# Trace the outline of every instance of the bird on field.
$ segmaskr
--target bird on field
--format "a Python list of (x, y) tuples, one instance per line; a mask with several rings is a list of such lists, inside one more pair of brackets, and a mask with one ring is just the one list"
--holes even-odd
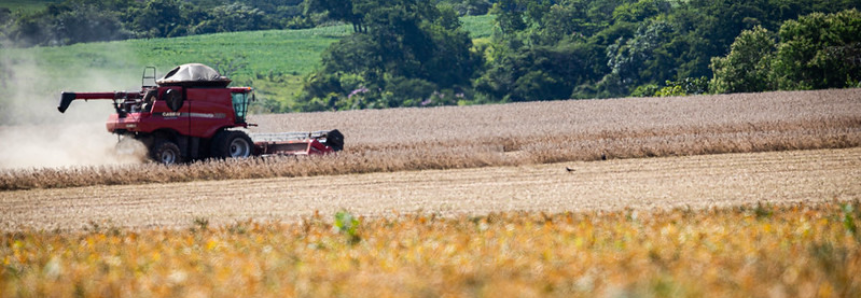
[(567, 172), (572, 172), (576, 171), (576, 170), (569, 167), (567, 167), (565, 168)]

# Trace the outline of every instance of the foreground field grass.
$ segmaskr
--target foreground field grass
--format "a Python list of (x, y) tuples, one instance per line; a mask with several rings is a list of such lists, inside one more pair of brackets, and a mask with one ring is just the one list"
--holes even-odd
[(861, 204), (857, 202), (762, 204), (700, 210), (682, 208), (662, 211), (631, 210), (566, 213), (508, 212), (477, 216), (440, 217), (433, 214), (402, 215), (385, 218), (356, 218), (347, 213), (317, 215), (293, 224), (243, 222), (222, 226), (210, 226), (202, 219), (188, 225), (188, 229), (159, 229), (129, 230), (93, 225), (89, 231), (67, 233), (39, 231), (6, 232), (0, 235), (0, 297), (192, 297), (540, 297), (861, 297), (861, 235)]
[[(253, 159), (241, 161), (210, 161), (175, 167), (165, 167), (152, 164), (51, 169), (22, 169), (0, 170), (0, 190), (70, 187), (96, 185), (134, 184), (306, 176), (415, 170), (527, 165), (545, 163), (608, 159), (832, 148), (861, 147), (861, 89), (801, 92), (781, 92), (688, 97), (684, 98), (646, 98), (609, 100), (541, 102), (481, 106), (262, 115), (252, 117), (250, 121), (259, 124), (258, 131), (308, 131), (338, 128), (346, 135), (346, 150), (336, 156), (305, 159)], [(95, 123), (91, 133), (109, 136), (103, 151), (113, 148), (114, 143), (100, 123)], [(16, 148), (17, 143), (0, 149), (27, 152)]]

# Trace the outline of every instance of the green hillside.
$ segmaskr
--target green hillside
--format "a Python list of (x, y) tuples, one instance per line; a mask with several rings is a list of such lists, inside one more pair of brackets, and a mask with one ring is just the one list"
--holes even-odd
[(261, 31), (213, 34), (164, 39), (133, 40), (99, 43), (79, 44), (61, 47), (41, 47), (22, 49), (3, 49), (2, 53), (13, 66), (24, 66), (35, 67), (52, 78), (67, 78), (70, 71), (104, 72), (123, 77), (128, 76), (139, 79), (141, 69), (145, 66), (156, 66), (161, 74), (175, 65), (192, 62), (201, 62), (215, 66), (233, 61), (235, 65), (243, 66), (238, 72), (230, 74), (248, 79), (251, 74), (267, 74), (271, 72), (279, 74), (299, 74), (309, 72), (319, 63), (319, 55), (328, 45), (349, 33), (347, 26), (338, 26), (305, 30)]
[(485, 15), (481, 16), (469, 16), (461, 18), (462, 26), (465, 30), (469, 31), (472, 38), (488, 38), (491, 36), (493, 29), (495, 16), (491, 15)]
[[(301, 89), (301, 80), (304, 75), (311, 72), (319, 65), (321, 52), (338, 39), (349, 34), (351, 30), (349, 26), (334, 26), (302, 30), (280, 30), (224, 33), (160, 39), (131, 40), (110, 42), (78, 44), (60, 47), (40, 47), (16, 49), (0, 49), (0, 53), (4, 59), (0, 60), (0, 81), (15, 94), (23, 95), (0, 99), (0, 106), (13, 105), (24, 99), (54, 102), (58, 93), (64, 90), (93, 91), (132, 90), (140, 87), (142, 70), (146, 66), (156, 66), (160, 76), (173, 67), (180, 64), (198, 62), (210, 65), (224, 72), (234, 80), (234, 84), (256, 87), (260, 100), (257, 110), (262, 111), (265, 105), (280, 105), (289, 110), (293, 98)], [(472, 32), (474, 38), (488, 38), (492, 29), (493, 16), (463, 17), (464, 26)], [(8, 119), (5, 114), (0, 111), (0, 118)]]
[[(234, 80), (234, 86), (247, 85), (256, 88), (259, 101), (251, 109), (255, 113), (478, 104), (552, 100), (694, 95), (701, 94), (861, 87), (858, 46), (861, 42), (861, 5), (858, 1), (768, 0), (755, 2), (691, 0), (680, 6), (676, 0), (634, 1), (517, 1), (516, 9), (497, 1), (476, 1), (499, 4), (493, 15), (460, 19), (468, 34), (457, 30), (457, 11), (472, 11), (473, 0), (418, 1), (311, 1), (305, 10), (295, 6), (303, 0), (249, 1), (223, 5), (207, 0), (118, 0), (81, 3), (75, 1), (30, 15), (6, 14), (12, 20), (0, 34), (0, 46), (49, 46), (43, 47), (0, 50), (0, 87), (16, 96), (0, 98), (0, 126), (10, 117), (23, 117), (4, 106), (9, 101), (32, 103), (55, 99), (58, 90), (127, 90), (139, 87), (141, 69), (147, 65), (157, 66), (163, 72), (179, 63), (198, 62), (209, 64)], [(119, 40), (133, 36), (146, 39), (59, 47), (92, 41)], [(308, 28), (322, 24), (348, 25), (284, 32), (280, 28)], [(320, 53), (335, 43), (330, 54), (322, 60)], [(344, 40), (352, 30), (367, 32)], [(442, 10), (433, 3), (448, 3), (449, 8)], [(170, 3), (169, 15), (159, 3)]]

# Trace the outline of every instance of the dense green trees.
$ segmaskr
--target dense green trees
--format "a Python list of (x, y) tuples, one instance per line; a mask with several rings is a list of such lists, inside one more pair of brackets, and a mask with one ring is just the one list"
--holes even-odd
[(226, 1), (220, 0), (107, 0), (103, 1), (87, 0), (67, 0), (63, 2), (48, 4), (45, 10), (29, 13), (13, 12), (9, 10), (0, 11), (0, 36), (6, 44), (21, 47), (40, 45), (44, 46), (63, 45), (85, 42), (138, 38), (170, 37), (208, 33), (310, 27), (314, 25), (315, 21), (328, 19), (325, 15), (306, 14), (305, 4), (303, 0), (277, 0), (273, 1), (249, 0)]
[(6, 20), (2, 35), (7, 43), (11, 42), (17, 45), (25, 46), (38, 45), (63, 45), (73, 43), (99, 41), (107, 39), (123, 39), (132, 35), (129, 31), (124, 30), (121, 20), (123, 15), (109, 10), (103, 12), (103, 7), (110, 7), (110, 4), (97, 5), (82, 3), (69, 3), (64, 5), (50, 5), (46, 10), (30, 14), (19, 16), (10, 12), (5, 16)]
[(212, 9), (208, 14), (209, 17), (203, 20), (191, 28), (194, 34), (201, 34), (221, 32), (232, 32), (256, 30), (260, 28), (273, 28), (278, 26), (272, 19), (268, 18), (262, 10), (240, 3), (234, 3), (232, 4), (219, 6)]
[[(573, 32), (579, 33), (582, 41), (604, 52), (603, 59), (589, 60), (586, 72), (599, 71), (601, 78), (571, 90), (573, 98), (626, 96), (639, 87), (652, 85), (663, 86), (668, 81), (679, 81), (712, 76), (708, 67), (711, 57), (725, 55), (731, 43), (741, 31), (758, 25), (776, 29), (784, 20), (796, 18), (800, 15), (814, 10), (833, 11), (858, 5), (843, 1), (773, 0), (730, 1), (695, 0), (681, 2), (658, 0), (643, 0), (591, 1), (581, 0), (555, 1), (551, 4), (544, 1), (525, 1), (507, 0), (521, 7), (502, 14), (521, 14), (527, 24), (502, 39), (509, 38), (525, 40), (519, 43), (503, 41), (503, 45), (515, 45), (507, 53), (530, 51), (538, 44), (545, 46), (551, 43), (558, 45), (571, 43), (567, 37)], [(499, 20), (501, 28), (510, 22), (510, 16), (502, 15)], [(561, 14), (552, 12), (561, 11), (573, 9), (574, 13)], [(568, 77), (567, 81), (580, 81), (578, 77)], [(518, 48), (520, 44), (532, 45)], [(545, 88), (557, 87), (551, 84)]]
[[(657, 0), (562, 0), (556, 1), (500, 0), (494, 8), (499, 29), (489, 49), (487, 70), (475, 83), (476, 90), (489, 101), (510, 101), (657, 95), (702, 93), (708, 90), (707, 84), (714, 68), (724, 62), (719, 60), (709, 68), (712, 58), (725, 56), (731, 51), (730, 46), (743, 31), (758, 28), (758, 34), (745, 36), (748, 40), (739, 43), (731, 60), (739, 62), (744, 59), (753, 59), (744, 52), (756, 51), (751, 48), (762, 44), (762, 32), (775, 31), (785, 22), (813, 12), (832, 13), (861, 6), (857, 1), (769, 0), (701, 0), (679, 1)], [(747, 76), (745, 86), (713, 87), (713, 91), (757, 90), (766, 82), (756, 70), (766, 66), (756, 61), (747, 61), (748, 65), (737, 65), (738, 69), (720, 69), (724, 76)], [(821, 83), (807, 86), (808, 77), (788, 77), (772, 84), (802, 84), (785, 88), (819, 88), (811, 86), (838, 86)], [(857, 47), (846, 43), (830, 51), (850, 56)], [(785, 65), (778, 63), (773, 67), (789, 68), (799, 65), (787, 57)], [(805, 28), (822, 28), (831, 23), (824, 21)], [(714, 84), (734, 84), (724, 79), (715, 79)], [(785, 57), (804, 55), (800, 53), (789, 54), (788, 49), (782, 51)], [(810, 75), (817, 70), (789, 71)], [(830, 77), (822, 79), (832, 83), (838, 78)], [(799, 44), (788, 48), (806, 48)], [(847, 30), (854, 30), (853, 25), (846, 25)], [(844, 23), (849, 23), (849, 17), (844, 17)], [(812, 48), (826, 46), (819, 43)], [(821, 57), (835, 57), (833, 53)], [(821, 61), (817, 65), (832, 63)]]
[[(20, 47), (65, 45), (83, 42), (106, 41), (133, 38), (172, 37), (196, 34), (258, 30), (308, 28), (333, 21), (340, 21), (353, 24), (360, 31), (362, 27), (363, 12), (377, 3), (376, 1), (354, 1), (360, 4), (354, 8), (351, 1), (331, 0), (67, 0), (49, 4), (44, 10), (30, 13), (16, 12), (0, 7), (0, 46), (15, 46)], [(438, 0), (430, 2), (424, 1), (430, 5), (444, 3), (451, 5), (463, 14), (485, 14), (493, 1), (487, 0)]]
[[(473, 48), (472, 53), (481, 53), (485, 59), (483, 65), (475, 64), (479, 57), (471, 58), (464, 49), (469, 41), (451, 42), (457, 35), (456, 27), (437, 26), (437, 38), (429, 38), (429, 24), (438, 24), (438, 15), (429, 5), (411, 8), (418, 17), (406, 21), (369, 3), (384, 3), (396, 11), (405, 1), (353, 0), (348, 11), (361, 19), (357, 23), (368, 28), (332, 46), (323, 56), (324, 69), (309, 78), (302, 101), (307, 109), (361, 108), (463, 103), (502, 102), (631, 96), (674, 96), (712, 92), (748, 92), (769, 90), (841, 87), (858, 82), (860, 20), (855, 11), (846, 11), (830, 17), (816, 11), (832, 13), (860, 5), (851, 1), (775, 0), (693, 0), (680, 2), (665, 0), (498, 0), (492, 8), (498, 30), (488, 44)], [(440, 101), (437, 95), (456, 89), (463, 96), (454, 101)], [(440, 53), (463, 53), (442, 61), (426, 58)], [(342, 5), (328, 9), (344, 9), (345, 1), (334, 1)], [(453, 78), (452, 82), (442, 81), (438, 77)], [(782, 43), (774, 44), (778, 35)], [(441, 63), (452, 67), (437, 67)], [(467, 61), (468, 68), (460, 68)]]
[[(350, 21), (356, 29), (352, 35), (330, 46), (324, 53), (322, 59), (322, 69), (308, 78), (305, 83), (304, 92), (300, 99), (305, 110), (376, 108), (454, 104), (465, 88), (470, 90), (472, 76), (483, 64), (481, 54), (469, 51), (473, 44), (467, 32), (462, 30), (456, 13), (452, 7), (438, 8), (425, 0), (354, 1), (319, 2), (321, 10), (341, 10), (348, 6), (363, 13), (352, 13), (362, 19)], [(351, 14), (343, 11), (335, 14), (346, 17)]]
[(737, 92), (752, 92), (770, 90), (775, 90), (776, 86), (770, 83), (770, 76), (773, 70), (772, 64), (775, 48), (774, 34), (758, 26), (751, 30), (743, 31), (732, 45), (730, 53), (724, 57), (714, 57), (710, 66), (714, 72), (714, 77), (711, 82), (711, 90), (716, 93)]
[(861, 14), (858, 10), (849, 10), (833, 14), (815, 13), (785, 22), (780, 28), (778, 33), (779, 41), (775, 40), (774, 34), (761, 27), (742, 32), (731, 46), (732, 50), (727, 56), (713, 58), (711, 67), (714, 71), (712, 86), (712, 92), (756, 92), (763, 91), (855, 87), (861, 78)]
[(778, 51), (775, 58), (774, 67), (776, 74), (776, 82), (781, 89), (815, 89), (844, 87), (848, 84), (857, 84), (861, 76), (861, 29), (861, 14), (857, 9), (833, 14), (814, 13), (800, 18), (796, 21), (790, 20), (782, 25), (779, 32), (780, 42), (777, 46)]
[(351, 24), (353, 26), (354, 32), (363, 32), (366, 30), (363, 23), (364, 17), (363, 10), (354, 7), (354, 1), (332, 0), (306, 0), (306, 9), (311, 12), (327, 12), (329, 17), (329, 18)]

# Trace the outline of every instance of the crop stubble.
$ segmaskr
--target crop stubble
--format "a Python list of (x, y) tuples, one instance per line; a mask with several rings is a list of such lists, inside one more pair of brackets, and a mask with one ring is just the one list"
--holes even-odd
[(431, 213), (447, 216), (470, 214), (480, 215), (498, 211), (541, 211), (555, 213), (569, 211), (619, 210), (623, 208), (662, 209), (678, 207), (707, 208), (763, 202), (783, 203), (809, 201), (851, 200), (861, 198), (861, 148), (834, 149), (600, 161), (452, 170), (435, 170), (329, 176), (155, 184), (143, 186), (101, 186), (0, 192), (0, 230), (27, 228), (49, 229), (81, 229), (95, 223), (107, 226), (138, 228), (155, 227), (186, 227), (196, 219), (205, 219), (218, 226), (246, 220), (291, 222), (317, 213), (330, 214), (346, 209), (355, 214), (378, 217), (404, 213)]
[(187, 166), (167, 168), (152, 164), (63, 169), (34, 169), (0, 170), (0, 190), (199, 181), (324, 175), (413, 170), (529, 165), (543, 163), (665, 156), (683, 156), (704, 154), (857, 147), (861, 144), (861, 89), (698, 96), (679, 98), (646, 98), (588, 101), (557, 101), (478, 106), (309, 113), (253, 116), (250, 121), (260, 124), (256, 131), (301, 131), (338, 128), (347, 136), (347, 149), (337, 156), (297, 160), (290, 158), (282, 159), (202, 162)]

